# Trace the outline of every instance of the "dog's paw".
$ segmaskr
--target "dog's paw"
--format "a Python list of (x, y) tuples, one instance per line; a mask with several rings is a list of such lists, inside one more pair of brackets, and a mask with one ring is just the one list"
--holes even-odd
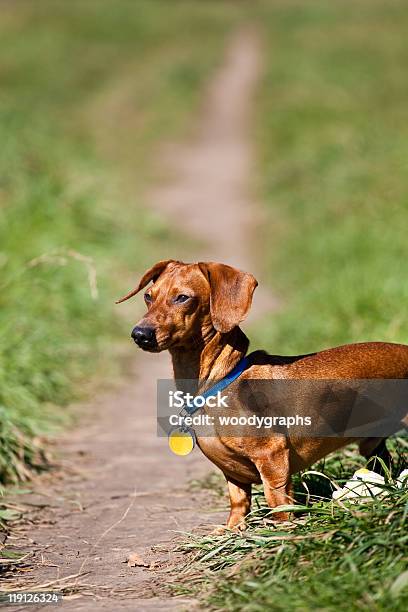
[(212, 531), (211, 530), (210, 535), (215, 536), (225, 535), (227, 532), (236, 533), (240, 533), (246, 530), (246, 524), (243, 520), (242, 522), (236, 525), (230, 526), (219, 526)]
[(208, 534), (211, 536), (220, 536), (225, 534), (228, 530), (229, 529), (225, 526), (219, 526), (213, 530)]

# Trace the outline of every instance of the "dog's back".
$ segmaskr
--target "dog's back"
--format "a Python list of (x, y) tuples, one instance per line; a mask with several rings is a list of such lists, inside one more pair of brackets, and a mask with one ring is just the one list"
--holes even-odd
[(260, 366), (267, 365), (276, 366), (282, 378), (299, 379), (309, 378), (314, 379), (401, 379), (408, 378), (408, 345), (378, 342), (365, 342), (345, 345), (313, 353), (296, 356), (287, 356), (269, 355), (262, 351), (253, 352), (252, 363)]

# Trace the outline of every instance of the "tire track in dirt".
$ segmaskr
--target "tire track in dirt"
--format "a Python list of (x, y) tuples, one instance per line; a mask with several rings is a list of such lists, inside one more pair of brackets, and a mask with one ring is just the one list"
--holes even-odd
[[(20, 585), (28, 588), (83, 571), (86, 575), (51, 585), (55, 589), (60, 585), (76, 583), (78, 594), (64, 602), (63, 607), (72, 610), (106, 609), (159, 610), (181, 609), (186, 599), (154, 597), (156, 588), (164, 579), (159, 569), (130, 568), (123, 562), (130, 551), (137, 551), (148, 561), (164, 562), (177, 560), (177, 553), (151, 548), (173, 540), (175, 532), (225, 521), (226, 512), (214, 514), (206, 510), (208, 494), (204, 491), (191, 492), (185, 486), (188, 481), (211, 471), (211, 464), (197, 451), (187, 458), (179, 458), (168, 452), (166, 440), (156, 437), (156, 379), (172, 376), (168, 355), (136, 355), (129, 375), (124, 383), (83, 408), (85, 416), (80, 428), (59, 437), (58, 446), (72, 471), (57, 478), (55, 474), (38, 479), (36, 492), (23, 501), (31, 503), (49, 503), (50, 507), (32, 515), (34, 522), (24, 534), (32, 539), (31, 550), (35, 551), (34, 568)], [(159, 158), (167, 176), (146, 195), (147, 204), (192, 238), (197, 240), (195, 259), (219, 260), (256, 273), (256, 262), (251, 251), (261, 214), (251, 195), (251, 181), (253, 162), (250, 132), (253, 99), (260, 72), (260, 47), (256, 34), (251, 31), (239, 31), (227, 47), (225, 59), (209, 86), (193, 137), (188, 143), (165, 146)], [(267, 292), (262, 296), (257, 293), (254, 306), (258, 314), (275, 304)]]

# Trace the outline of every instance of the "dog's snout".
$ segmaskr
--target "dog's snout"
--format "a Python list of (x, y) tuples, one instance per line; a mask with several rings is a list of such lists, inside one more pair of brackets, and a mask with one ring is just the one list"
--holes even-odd
[(157, 343), (156, 340), (155, 330), (153, 327), (141, 326), (136, 326), (132, 331), (131, 336), (135, 343), (142, 348), (151, 348), (155, 347)]

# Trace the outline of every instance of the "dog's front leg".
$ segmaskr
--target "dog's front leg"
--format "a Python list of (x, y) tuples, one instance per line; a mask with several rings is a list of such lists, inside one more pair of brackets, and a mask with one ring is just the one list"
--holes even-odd
[[(265, 496), (268, 505), (272, 508), (293, 503), (293, 497), (289, 465), (289, 449), (283, 449), (278, 453), (274, 453), (272, 457), (265, 457), (261, 458), (256, 462), (256, 466), (260, 474), (263, 483)], [(281, 520), (288, 520), (289, 516), (289, 512), (283, 511), (272, 514), (274, 519)]]
[(232, 529), (242, 531), (245, 529), (245, 518), (251, 508), (251, 484), (245, 484), (232, 479), (224, 473), (224, 475), (227, 481), (230, 500), (230, 511), (226, 527), (219, 527), (212, 533), (215, 535), (220, 535), (227, 529)]
[(226, 527), (218, 527), (211, 533), (214, 535), (222, 535), (226, 529), (230, 529), (238, 531), (244, 530), (246, 526), (245, 519), (246, 516), (250, 510), (251, 504), (251, 484), (247, 484), (241, 483), (231, 478), (224, 474), (227, 481), (230, 500), (230, 513), (228, 518)]
[(249, 513), (251, 505), (251, 484), (240, 483), (226, 476), (230, 500), (230, 512), (227, 524), (228, 529), (237, 529), (241, 530), (245, 529), (245, 516)]

